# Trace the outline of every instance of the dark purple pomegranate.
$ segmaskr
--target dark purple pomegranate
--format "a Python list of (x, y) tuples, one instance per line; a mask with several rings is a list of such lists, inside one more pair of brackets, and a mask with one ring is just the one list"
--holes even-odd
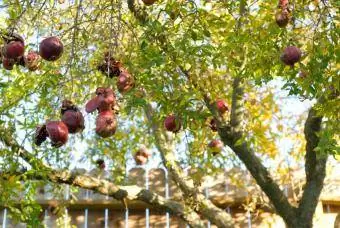
[(84, 124), (84, 118), (78, 107), (74, 105), (71, 101), (68, 100), (64, 100), (62, 104), (61, 110), (62, 116), (62, 121), (67, 125), (69, 133), (73, 134), (74, 133), (82, 132), (85, 127)]
[(291, 66), (292, 66), (296, 63), (301, 59), (302, 53), (300, 49), (298, 47), (294, 46), (289, 46), (285, 48), (281, 56), (281, 61), (285, 64)]
[(12, 41), (10, 42), (4, 46), (3, 51), (3, 56), (10, 59), (15, 59), (19, 58), (19, 57), (24, 55), (25, 48), (23, 43), (19, 41)]
[(174, 133), (180, 132), (179, 131), (181, 127), (181, 122), (178, 117), (177, 117), (174, 115), (170, 115), (167, 117), (166, 118), (164, 122), (164, 127), (165, 127), (167, 131), (170, 131)]
[(96, 133), (100, 136), (104, 138), (106, 138), (112, 136), (116, 132), (117, 126), (117, 121), (115, 116), (113, 112), (111, 111), (102, 111), (104, 112), (100, 112), (96, 120)]
[(217, 122), (215, 118), (213, 118), (210, 120), (209, 127), (210, 127), (212, 131), (216, 132), (218, 130), (217, 127)]
[(45, 38), (40, 44), (39, 49), (39, 53), (42, 58), (48, 61), (54, 61), (60, 58), (63, 52), (63, 45), (59, 38), (53, 36), (51, 37)]

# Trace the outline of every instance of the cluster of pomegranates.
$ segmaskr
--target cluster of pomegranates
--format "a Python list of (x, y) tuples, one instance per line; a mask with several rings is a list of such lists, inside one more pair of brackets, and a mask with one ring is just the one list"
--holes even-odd
[(135, 84), (133, 76), (124, 68), (121, 62), (116, 60), (115, 58), (111, 57), (109, 53), (106, 53), (105, 56), (103, 63), (102, 63), (96, 68), (104, 74), (111, 78), (116, 77), (117, 77), (117, 88), (120, 93), (125, 93), (129, 91), (133, 88)]
[(21, 65), (32, 71), (38, 70), (41, 58), (48, 61), (54, 61), (60, 58), (63, 52), (63, 45), (61, 41), (56, 37), (49, 37), (45, 39), (40, 43), (39, 48), (39, 53), (35, 51), (31, 50), (25, 55), (25, 46), (24, 39), (19, 35), (15, 33), (11, 33), (3, 36), (4, 41), (4, 45), (1, 49), (0, 57), (0, 61), (5, 69), (9, 70), (13, 69), (14, 65)]
[(68, 138), (68, 134), (74, 134), (83, 131), (84, 127), (84, 118), (78, 107), (74, 105), (71, 101), (67, 100), (62, 101), (61, 114), (61, 120), (57, 121), (48, 121), (44, 124), (37, 127), (34, 138), (34, 141), (37, 146), (39, 146), (48, 138), (50, 138), (52, 146), (57, 148), (63, 145), (67, 142)]
[[(167, 131), (174, 133), (178, 133), (180, 130), (182, 125), (181, 120), (177, 115), (171, 114), (165, 118), (164, 122), (164, 126)], [(209, 151), (214, 155), (215, 155), (219, 154), (222, 150), (224, 146), (221, 140), (213, 139), (208, 145)], [(229, 111), (229, 109), (227, 103), (222, 99), (217, 99), (215, 102), (215, 106), (220, 115), (223, 115)], [(216, 132), (218, 130), (216, 120), (217, 119), (213, 118), (209, 121), (209, 124), (208, 124), (212, 131)]]
[(87, 113), (91, 113), (98, 110), (98, 115), (96, 119), (96, 133), (100, 136), (104, 138), (110, 137), (116, 132), (117, 126), (117, 121), (114, 110), (116, 110), (116, 98), (114, 93), (111, 88), (106, 88), (100, 87), (96, 89), (95, 96), (89, 101), (87, 103), (85, 108)]

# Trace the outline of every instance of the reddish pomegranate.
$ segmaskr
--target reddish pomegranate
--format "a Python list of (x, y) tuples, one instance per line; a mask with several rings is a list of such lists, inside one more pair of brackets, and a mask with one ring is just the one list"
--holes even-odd
[(174, 133), (180, 132), (179, 131), (181, 127), (181, 122), (179, 118), (174, 115), (170, 115), (167, 117), (166, 118), (164, 122), (164, 127), (165, 127), (167, 131), (170, 131)]
[(62, 117), (62, 121), (67, 125), (69, 133), (73, 134), (74, 133), (82, 132), (85, 127), (84, 124), (84, 119), (83, 115), (80, 111), (77, 106), (75, 106), (72, 102), (68, 100), (64, 100), (62, 103), (61, 111)]
[(217, 100), (216, 101), (216, 107), (220, 114), (224, 114), (225, 112), (229, 111), (229, 109), (226, 102), (224, 100), (220, 99), (219, 99)]
[(106, 88), (99, 87), (96, 91), (96, 97), (92, 98), (91, 100), (87, 102), (85, 109), (86, 109), (86, 112), (90, 113), (98, 109), (99, 112), (111, 110), (113, 110), (116, 102), (116, 98), (112, 89), (110, 88)]
[(46, 142), (47, 136), (48, 138), (48, 133), (46, 129), (46, 125), (40, 125), (42, 126), (38, 126), (35, 132), (34, 139), (34, 143), (38, 146), (40, 146), (45, 140)]
[(3, 57), (2, 61), (3, 67), (7, 70), (12, 70), (15, 63), (15, 60), (13, 59), (11, 59)]
[(281, 61), (287, 65), (293, 66), (296, 63), (301, 59), (302, 52), (301, 51), (298, 47), (294, 46), (289, 46), (285, 48), (281, 56)]
[(34, 71), (38, 69), (39, 68), (40, 58), (39, 54), (37, 52), (30, 50), (32, 51), (29, 51), (27, 55), (24, 58), (24, 63), (27, 68), (31, 71)]
[(63, 45), (59, 38), (53, 36), (51, 37), (45, 38), (40, 44), (39, 49), (39, 53), (42, 58), (48, 61), (54, 61), (60, 58), (63, 52)]
[(142, 0), (144, 4), (149, 6), (154, 4), (157, 0)]
[(289, 22), (289, 15), (287, 11), (281, 11), (276, 13), (275, 18), (276, 22), (279, 27), (283, 28), (287, 26)]
[(61, 121), (48, 121), (46, 125), (46, 129), (49, 137), (52, 143), (52, 146), (57, 147), (59, 147), (63, 145), (67, 142), (68, 138), (68, 129), (65, 123)]
[(114, 135), (115, 132), (117, 127), (117, 121), (113, 112), (111, 111), (101, 111), (97, 117), (96, 122), (96, 133), (100, 136), (104, 138), (110, 137), (110, 136)]
[(14, 59), (19, 58), (19, 57), (24, 55), (25, 48), (23, 43), (19, 41), (12, 41), (10, 42), (4, 46), (3, 52), (3, 56), (7, 58)]
[(130, 73), (125, 70), (119, 74), (119, 76), (117, 82), (117, 86), (118, 90), (120, 93), (124, 93), (130, 91), (134, 86), (134, 80)]
[(215, 139), (213, 140), (208, 144), (209, 150), (214, 156), (220, 153), (222, 150), (224, 146), (223, 142), (220, 140)]

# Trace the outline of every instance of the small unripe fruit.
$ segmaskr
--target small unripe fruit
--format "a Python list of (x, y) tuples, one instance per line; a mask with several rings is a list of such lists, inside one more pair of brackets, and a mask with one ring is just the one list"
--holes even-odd
[(96, 133), (100, 136), (104, 138), (110, 137), (110, 136), (114, 135), (115, 132), (117, 127), (117, 121), (112, 111), (102, 111), (104, 112), (100, 112), (96, 120)]
[(214, 156), (220, 153), (222, 150), (224, 146), (223, 142), (220, 140), (215, 139), (213, 140), (208, 144), (209, 150)]
[(61, 121), (48, 121), (46, 125), (46, 129), (48, 133), (48, 135), (52, 143), (52, 146), (57, 147), (59, 147), (65, 144), (67, 144), (66, 143), (68, 139), (68, 129), (66, 125), (66, 124)]
[(14, 59), (20, 58), (19, 57), (24, 55), (25, 48), (23, 43), (19, 41), (11, 41), (11, 42), (5, 45), (3, 51), (3, 56), (7, 58)]
[(53, 36), (45, 39), (40, 43), (39, 49), (39, 53), (42, 58), (48, 61), (54, 61), (60, 58), (63, 52), (63, 45), (59, 38)]
[(157, 0), (142, 0), (144, 4), (149, 6), (154, 4)]
[(218, 110), (220, 114), (224, 114), (225, 112), (229, 111), (227, 104), (224, 100), (220, 99), (218, 99), (217, 101), (216, 99), (216, 104), (217, 110)]
[(170, 131), (174, 133), (180, 132), (179, 131), (181, 127), (181, 122), (179, 118), (174, 115), (170, 115), (167, 117), (166, 118), (164, 122), (164, 127), (165, 127), (167, 131)]
[(276, 22), (279, 27), (283, 28), (287, 26), (289, 22), (289, 15), (287, 11), (281, 11), (276, 13), (275, 18)]
[(34, 71), (38, 69), (39, 68), (40, 58), (39, 54), (37, 52), (33, 51), (29, 51), (27, 55), (24, 57), (24, 61), (25, 65), (30, 71)]
[(281, 61), (285, 64), (291, 66), (292, 66), (296, 63), (301, 59), (302, 52), (301, 51), (298, 47), (294, 46), (289, 46), (285, 48), (281, 56)]

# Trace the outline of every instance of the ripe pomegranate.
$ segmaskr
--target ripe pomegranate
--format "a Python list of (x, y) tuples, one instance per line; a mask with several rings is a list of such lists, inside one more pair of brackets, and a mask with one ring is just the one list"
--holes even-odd
[(165, 127), (167, 131), (172, 131), (170, 132), (176, 133), (180, 130), (181, 126), (181, 122), (179, 118), (174, 115), (170, 115), (167, 117), (166, 118), (164, 122), (164, 127)]
[(38, 146), (40, 146), (45, 140), (46, 142), (47, 136), (48, 138), (48, 133), (46, 129), (46, 125), (40, 125), (42, 126), (38, 126), (35, 132), (34, 139), (34, 143)]
[(19, 41), (12, 41), (10, 42), (4, 46), (3, 51), (3, 56), (7, 58), (14, 59), (19, 58), (19, 57), (24, 55), (25, 48), (23, 43)]
[(2, 61), (3, 67), (7, 70), (12, 70), (15, 63), (15, 60), (13, 59), (11, 59), (3, 57)]
[(39, 53), (42, 58), (48, 61), (54, 61), (60, 58), (63, 52), (63, 45), (59, 38), (53, 36), (51, 37), (45, 38), (40, 44), (39, 49)]
[(216, 100), (216, 107), (220, 114), (224, 114), (225, 112), (229, 111), (227, 104), (224, 100), (220, 99)]
[(61, 111), (62, 117), (62, 121), (67, 125), (69, 133), (73, 134), (74, 133), (82, 132), (85, 127), (84, 124), (84, 119), (83, 115), (80, 111), (77, 106), (75, 106), (72, 102), (68, 100), (64, 100), (62, 103)]
[(124, 93), (130, 91), (134, 86), (134, 80), (130, 73), (125, 70), (119, 74), (119, 76), (117, 82), (117, 86), (118, 90), (120, 93)]
[(213, 117), (210, 121), (209, 126), (210, 127), (212, 131), (216, 132), (218, 130), (217, 127), (216, 119), (214, 118)]
[(220, 140), (215, 139), (213, 140), (208, 144), (209, 150), (214, 156), (220, 153), (222, 150), (224, 146), (223, 142)]
[(48, 121), (46, 125), (46, 129), (49, 137), (52, 143), (52, 146), (57, 147), (57, 148), (63, 145), (67, 142), (68, 138), (68, 129), (65, 123), (61, 121)]
[(40, 58), (39, 54), (37, 52), (30, 50), (32, 51), (29, 51), (27, 55), (24, 58), (24, 63), (27, 68), (31, 71), (34, 71), (38, 69), (39, 68)]
[(85, 108), (86, 110), (86, 112), (90, 113), (98, 109), (99, 112), (111, 110), (113, 110), (116, 103), (116, 98), (114, 93), (112, 89), (111, 88), (107, 88), (99, 87), (96, 91), (96, 96), (89, 101), (87, 103)]
[(287, 26), (289, 22), (289, 15), (287, 11), (281, 11), (276, 13), (275, 18), (276, 22), (279, 27), (283, 28)]
[(111, 111), (101, 111), (97, 117), (96, 122), (96, 133), (100, 136), (104, 138), (110, 137), (111, 136), (115, 133), (117, 126), (117, 121), (113, 112)]
[(154, 4), (157, 0), (142, 0), (145, 5), (149, 6)]
[(301, 51), (298, 47), (294, 46), (289, 46), (287, 47), (286, 47), (281, 56), (281, 61), (285, 63), (287, 65), (293, 66), (296, 63), (301, 59), (302, 52)]

